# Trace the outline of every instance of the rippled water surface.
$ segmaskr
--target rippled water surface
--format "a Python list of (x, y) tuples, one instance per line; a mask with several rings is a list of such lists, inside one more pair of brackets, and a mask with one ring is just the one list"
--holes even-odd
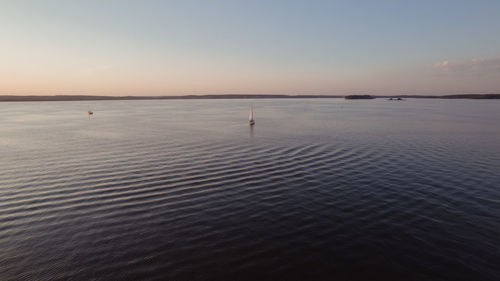
[[(402, 102), (328, 99), (277, 100), (193, 100), (0, 103), (0, 280), (212, 280), (307, 279), (372, 280), (377, 277), (396, 280), (498, 280), (500, 276), (500, 101), (464, 100), (410, 100)], [(247, 121), (250, 104), (254, 105), (256, 125), (250, 129)], [(89, 120), (87, 115), (88, 105), (96, 112)]]

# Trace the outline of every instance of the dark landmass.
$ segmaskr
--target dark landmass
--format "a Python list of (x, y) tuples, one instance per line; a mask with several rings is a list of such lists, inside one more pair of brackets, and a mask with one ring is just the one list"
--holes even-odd
[(290, 99), (313, 98), (334, 98), (357, 99), (391, 98), (395, 99), (400, 98), (425, 98), (448, 99), (500, 99), (500, 94), (472, 94), (450, 95), (437, 96), (427, 95), (405, 95), (385, 96), (363, 95), (349, 95), (345, 96), (335, 95), (266, 95), (262, 94), (258, 95), (243, 95), (233, 94), (231, 95), (195, 95), (173, 96), (105, 96), (83, 95), (61, 95), (41, 96), (29, 95), (25, 96), (11, 95), (0, 95), (0, 102), (13, 102), (36, 101), (78, 101), (101, 100), (166, 100), (189, 99), (280, 99), (285, 98)]
[(102, 96), (80, 95), (63, 95), (41, 96), (37, 96), (33, 95), (29, 96), (5, 95), (0, 95), (0, 102), (11, 102), (34, 101), (76, 101), (99, 100), (161, 100), (168, 99), (166, 100), (185, 99), (267, 99), (290, 98), (342, 98), (345, 96), (333, 95), (260, 95), (237, 95), (234, 94), (230, 95), (195, 95), (173, 96)]
[(465, 94), (461, 95), (449, 95), (443, 96), (440, 98), (449, 99), (500, 99), (500, 94), (486, 94), (476, 95), (468, 94)]
[(428, 98), (445, 99), (500, 99), (500, 94), (460, 94), (458, 95), (444, 95), (440, 96), (426, 95), (398, 95), (388, 96), (390, 95), (384, 96), (375, 96), (378, 98), (394, 98), (392, 99), (401, 98), (425, 98), (430, 99)]
[(344, 99), (375, 99), (375, 97), (370, 95), (349, 95), (344, 97), (346, 98)]

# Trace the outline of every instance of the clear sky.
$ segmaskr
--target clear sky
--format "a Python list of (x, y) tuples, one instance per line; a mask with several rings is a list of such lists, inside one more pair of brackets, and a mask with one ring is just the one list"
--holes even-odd
[(351, 94), (355, 93), (402, 94), (500, 93), (500, 0), (423, 0), (359, 1), (227, 0), (171, 1), (64, 0), (0, 1), (0, 94), (73, 94), (128, 95), (235, 94)]

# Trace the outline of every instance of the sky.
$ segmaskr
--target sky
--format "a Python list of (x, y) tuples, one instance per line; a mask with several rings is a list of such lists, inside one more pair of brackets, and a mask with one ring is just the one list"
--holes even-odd
[(0, 94), (32, 95), (73, 94), (109, 95), (262, 94), (429, 94), (500, 93), (500, 1), (496, 0), (422, 0), (338, 1), (302, 0), (198, 0), (167, 1), (67, 0), (0, 0)]

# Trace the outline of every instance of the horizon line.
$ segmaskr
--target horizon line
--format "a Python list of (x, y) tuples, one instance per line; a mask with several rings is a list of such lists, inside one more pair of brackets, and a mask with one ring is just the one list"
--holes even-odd
[(90, 95), (61, 94), (54, 95), (0, 95), (0, 102), (44, 101), (75, 101), (98, 100), (144, 100), (167, 99), (250, 99), (254, 98), (267, 99), (292, 98), (300, 99), (307, 98), (344, 98), (350, 96), (369, 96), (375, 98), (433, 98), (437, 98), (474, 99), (500, 99), (500, 94), (460, 94), (438, 95), (417, 95), (413, 94), (391, 95), (352, 94), (344, 95), (329, 95), (325, 94), (321, 95), (315, 94), (237, 94), (201, 94), (197, 95), (193, 94), (187, 95), (174, 95), (167, 96), (163, 95), (141, 96), (132, 96), (134, 95), (120, 96)]

